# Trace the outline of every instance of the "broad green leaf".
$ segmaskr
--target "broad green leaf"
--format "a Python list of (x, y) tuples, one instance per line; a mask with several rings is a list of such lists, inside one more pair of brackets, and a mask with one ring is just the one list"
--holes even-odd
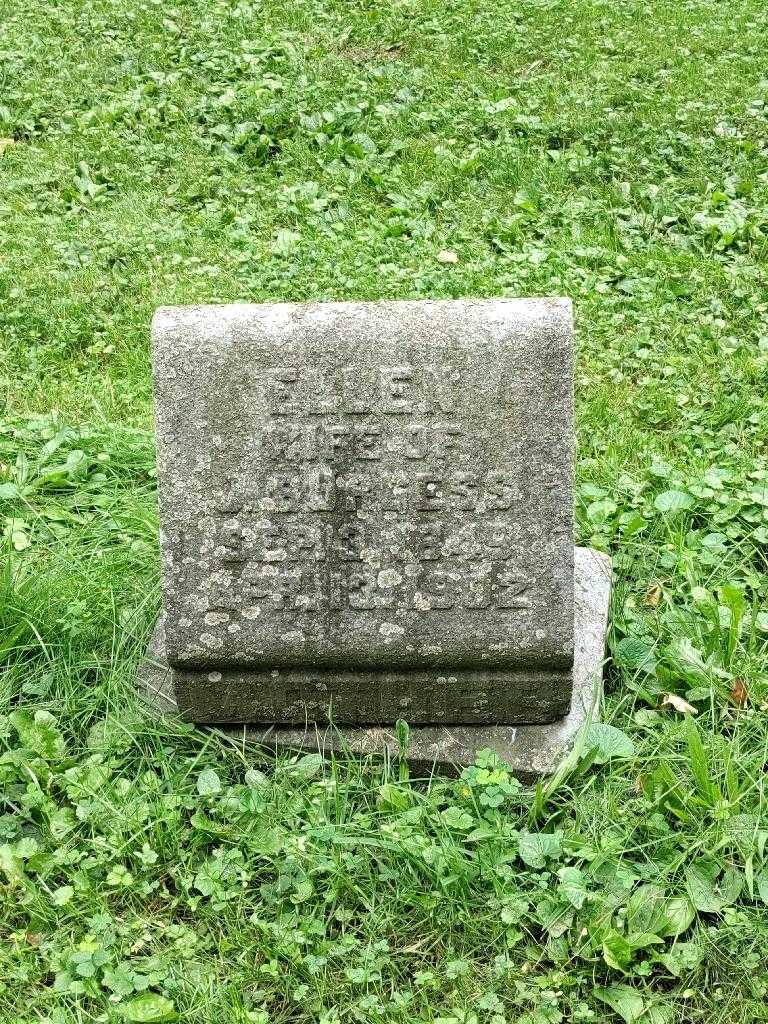
[(723, 823), (724, 832), (743, 852), (748, 853), (754, 849), (760, 829), (760, 819), (756, 814), (742, 813), (732, 816)]
[(539, 922), (546, 932), (553, 938), (558, 938), (566, 933), (573, 923), (574, 915), (573, 909), (568, 905), (559, 901), (546, 899), (539, 902), (536, 907), (536, 915)]
[(439, 813), (444, 824), (449, 828), (465, 831), (471, 828), (475, 820), (467, 811), (455, 805), (451, 805)]
[(626, 513), (620, 517), (619, 521), (621, 526), (622, 537), (625, 541), (648, 526), (648, 521), (638, 512)]
[(689, 928), (695, 917), (695, 910), (690, 901), (684, 897), (674, 897), (667, 900), (664, 907), (664, 911), (666, 922), (659, 934), (666, 937), (674, 937), (684, 932)]
[(268, 784), (269, 780), (267, 776), (261, 771), (252, 768), (246, 771), (244, 777), (245, 784), (251, 788), (258, 788)]
[(73, 887), (65, 885), (54, 890), (51, 895), (51, 898), (54, 905), (59, 907), (64, 906), (69, 903), (74, 893)]
[(604, 764), (612, 758), (628, 758), (634, 755), (635, 749), (633, 741), (621, 730), (613, 726), (603, 723), (593, 723), (586, 728), (584, 742), (584, 749), (594, 749), (596, 753), (594, 760), (596, 764)]
[(564, 867), (559, 870), (558, 875), (560, 879), (560, 890), (562, 894), (574, 908), (579, 909), (582, 907), (588, 895), (587, 888), (581, 871), (575, 867)]
[(658, 956), (658, 960), (674, 977), (680, 977), (698, 967), (704, 956), (704, 950), (694, 942), (678, 942), (669, 951)]
[(699, 795), (706, 804), (712, 805), (718, 797), (715, 787), (711, 780), (711, 775), (706, 751), (702, 742), (698, 727), (692, 716), (686, 716), (685, 723), (690, 767), (696, 786)]
[(715, 862), (708, 860), (700, 860), (689, 866), (685, 871), (686, 887), (694, 907), (698, 910), (704, 912), (717, 912), (720, 908), (720, 901), (715, 891), (715, 882), (718, 872), (718, 866)]
[(535, 869), (545, 868), (547, 858), (560, 856), (561, 848), (560, 835), (548, 833), (522, 833), (519, 838), (519, 854), (525, 864)]
[(396, 811), (405, 810), (411, 805), (411, 799), (409, 793), (405, 788), (392, 783), (386, 783), (379, 787), (377, 794), (377, 805), (383, 808)]
[(610, 499), (606, 498), (590, 503), (587, 508), (587, 514), (592, 522), (598, 523), (605, 520), (614, 514), (617, 510), (617, 506), (615, 502)]
[(744, 884), (743, 873), (732, 867), (727, 867), (721, 874), (718, 865), (711, 861), (699, 860), (692, 865), (685, 871), (686, 883), (692, 903), (698, 911), (706, 913), (719, 913), (738, 899)]
[(31, 751), (49, 763), (61, 760), (65, 755), (65, 745), (64, 740), (59, 730), (56, 718), (49, 712), (45, 710), (39, 710), (33, 715), (25, 709), (15, 711), (9, 716), (11, 722), (17, 730), (22, 746)]
[(21, 859), (29, 859), (39, 852), (40, 847), (37, 839), (32, 836), (24, 836), (15, 843), (14, 850), (15, 855)]
[(613, 650), (614, 661), (621, 667), (631, 670), (636, 670), (646, 667), (652, 667), (654, 662), (652, 647), (648, 642), (638, 637), (624, 637)]
[(155, 1022), (170, 1022), (178, 1019), (173, 1002), (164, 996), (149, 992), (144, 992), (132, 999), (123, 1008), (123, 1016), (133, 1024), (155, 1024)]
[(766, 905), (768, 905), (768, 869), (763, 869), (756, 879), (757, 890), (761, 898)]
[(499, 836), (499, 830), (486, 825), (481, 825), (468, 833), (464, 838), (464, 842), (479, 842), (491, 838)]
[(220, 778), (215, 770), (211, 769), (204, 769), (197, 778), (197, 789), (199, 794), (205, 796), (214, 795), (222, 791), (222, 784)]
[(22, 878), (24, 873), (22, 863), (11, 844), (5, 844), (0, 844), (0, 878), (4, 874), (10, 883), (14, 883)]
[(271, 247), (274, 254), (278, 256), (287, 256), (292, 253), (297, 246), (301, 239), (301, 235), (286, 228), (281, 228), (276, 231), (273, 239)]
[(633, 951), (647, 948), (652, 945), (659, 944), (663, 944), (663, 939), (656, 934), (651, 932), (630, 932), (627, 936), (627, 941)]
[(25, 836), (12, 845), (4, 842), (0, 848), (0, 870), (6, 874), (10, 883), (17, 882), (24, 877), (24, 861), (34, 857), (39, 849), (37, 840), (31, 836)]
[(647, 1008), (642, 1018), (642, 1024), (673, 1024), (676, 1018), (676, 1008), (664, 1002), (657, 1002)]
[(668, 490), (658, 494), (653, 504), (659, 512), (674, 514), (694, 506), (695, 501), (694, 497), (686, 492), (675, 490)]
[(595, 987), (594, 992), (595, 997), (608, 1004), (628, 1024), (633, 1024), (641, 1018), (645, 1008), (645, 1004), (641, 995), (629, 986), (617, 984), (607, 987)]
[(667, 657), (674, 669), (683, 674), (694, 683), (705, 685), (712, 683), (713, 677), (731, 679), (728, 675), (717, 669), (712, 663), (712, 657), (706, 660), (700, 650), (694, 646), (688, 638), (684, 637), (674, 642), (667, 651)]
[(76, 827), (77, 823), (75, 813), (70, 807), (58, 807), (52, 811), (48, 820), (48, 826), (52, 836), (57, 842), (59, 841)]
[(617, 931), (612, 929), (605, 937), (603, 941), (603, 958), (608, 966), (624, 972), (632, 961), (633, 949), (627, 939)]
[(314, 778), (322, 772), (323, 764), (323, 756), (319, 753), (310, 753), (299, 758), (290, 770), (292, 775), (307, 781)]
[(22, 530), (13, 530), (11, 533), (11, 541), (14, 549), (18, 552), (23, 551), (31, 547), (31, 541), (27, 533)]
[(666, 899), (663, 890), (657, 886), (650, 884), (645, 884), (638, 887), (632, 894), (627, 904), (627, 925), (632, 931), (662, 934), (669, 923), (665, 912)]

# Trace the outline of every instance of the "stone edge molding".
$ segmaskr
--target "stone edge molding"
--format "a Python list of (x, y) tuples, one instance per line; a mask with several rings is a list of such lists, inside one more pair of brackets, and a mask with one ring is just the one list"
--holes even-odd
[[(602, 672), (611, 588), (611, 558), (590, 548), (575, 548), (575, 648), (573, 699), (567, 716), (545, 725), (450, 725), (411, 726), (407, 760), (415, 775), (441, 774), (454, 775), (473, 761), (478, 750), (493, 748), (521, 781), (528, 783), (553, 774), (566, 755), (580, 729), (597, 716), (601, 694)], [(397, 755), (398, 746), (393, 726), (329, 726), (309, 722), (304, 726), (214, 726), (235, 740), (246, 741), (274, 751), (307, 751), (339, 756)], [(140, 693), (152, 710), (162, 715), (178, 713), (173, 689), (172, 672), (165, 660), (162, 623), (158, 623), (137, 676)]]

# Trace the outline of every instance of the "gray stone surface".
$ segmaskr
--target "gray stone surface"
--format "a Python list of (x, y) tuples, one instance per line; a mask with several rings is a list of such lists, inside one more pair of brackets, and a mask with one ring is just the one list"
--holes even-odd
[[(493, 748), (521, 780), (530, 782), (554, 772), (572, 744), (577, 733), (598, 707), (610, 593), (611, 565), (608, 557), (588, 549), (576, 548), (574, 693), (570, 711), (562, 720), (545, 725), (416, 726), (410, 733), (409, 762), (414, 773), (427, 774), (434, 771), (451, 775), (473, 761), (478, 749)], [(304, 727), (225, 727), (229, 734), (274, 750), (312, 750), (327, 754), (377, 755), (385, 752), (398, 753), (393, 729), (384, 727), (330, 727), (308, 722)], [(158, 625), (146, 658), (139, 672), (141, 691), (152, 706), (160, 712), (174, 714), (177, 710), (173, 687), (173, 674), (165, 657), (162, 625)]]
[(566, 713), (572, 689), (573, 631), (572, 327), (570, 303), (562, 299), (252, 305), (177, 308), (158, 310), (153, 326), (166, 642), (183, 714), (195, 721), (267, 721), (299, 724), (331, 715), (335, 722), (490, 723), (544, 722)]

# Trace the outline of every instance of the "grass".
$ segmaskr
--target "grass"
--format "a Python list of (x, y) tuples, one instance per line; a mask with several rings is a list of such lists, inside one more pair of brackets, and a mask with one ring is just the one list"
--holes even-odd
[[(529, 3), (335, 0), (60, 1), (0, 0), (0, 274), (3, 417), (0, 426), (0, 525), (4, 547), (0, 608), (0, 1022), (111, 1021), (275, 1022), (420, 1021), (447, 1024), (558, 1024), (562, 1021), (737, 1024), (768, 1019), (767, 702), (768, 256), (768, 11), (760, 0), (604, 3), (599, 0), (533, 0)], [(538, 792), (522, 789), (487, 757), (458, 781), (411, 784), (404, 764), (320, 764), (313, 756), (274, 760), (256, 749), (146, 716), (133, 691), (132, 675), (159, 605), (147, 326), (156, 305), (206, 301), (452, 296), (570, 294), (578, 319), (579, 539), (613, 553), (616, 577), (603, 729), (593, 734), (555, 782)]]

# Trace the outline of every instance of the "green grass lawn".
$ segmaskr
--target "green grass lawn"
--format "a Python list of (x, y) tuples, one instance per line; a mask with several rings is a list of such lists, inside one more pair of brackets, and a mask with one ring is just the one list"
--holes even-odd
[[(768, 1020), (768, 572), (768, 9), (763, 0), (525, 0), (379, 0), (144, 0), (0, 0), (0, 382), (4, 399), (0, 436), (0, 1020), (6, 1024), (132, 1021), (495, 1024), (748, 1022)], [(487, 757), (457, 781), (409, 782), (405, 764), (321, 764), (312, 756), (284, 759), (144, 714), (132, 677), (159, 605), (148, 326), (155, 306), (171, 303), (546, 294), (574, 298), (578, 333), (578, 540), (612, 552), (616, 577), (604, 716), (611, 727), (543, 790), (523, 790)]]

